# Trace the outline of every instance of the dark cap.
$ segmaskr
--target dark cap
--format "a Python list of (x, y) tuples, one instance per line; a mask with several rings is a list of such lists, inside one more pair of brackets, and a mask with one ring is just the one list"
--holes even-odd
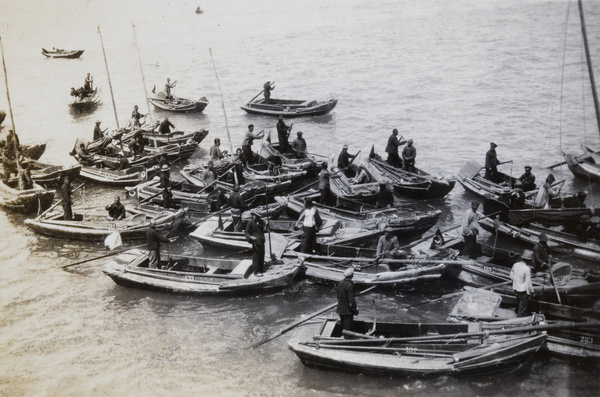
[(493, 142), (491, 142), (490, 145), (492, 148), (496, 148), (497, 146), (498, 145)]
[(527, 170), (532, 170), (532, 167), (530, 166), (525, 166), (524, 169)]

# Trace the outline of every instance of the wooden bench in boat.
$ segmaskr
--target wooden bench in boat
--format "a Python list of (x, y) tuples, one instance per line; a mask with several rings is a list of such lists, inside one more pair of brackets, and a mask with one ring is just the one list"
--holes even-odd
[(230, 274), (235, 275), (242, 275), (243, 278), (248, 278), (252, 272), (253, 271), (252, 264), (252, 260), (246, 259), (240, 262), (238, 266), (237, 266), (232, 270)]

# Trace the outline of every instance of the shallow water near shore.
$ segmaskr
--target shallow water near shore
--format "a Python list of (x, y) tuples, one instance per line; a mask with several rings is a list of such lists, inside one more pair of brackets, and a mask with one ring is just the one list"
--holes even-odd
[[(183, 1), (76, 1), (46, 2), (9, 0), (0, 5), (0, 28), (15, 126), (22, 143), (47, 142), (43, 161), (61, 163), (71, 160), (68, 154), (77, 138), (90, 139), (96, 119), (111, 130), (117, 128), (111, 95), (114, 99), (119, 125), (124, 126), (134, 105), (147, 114), (144, 88), (161, 90), (167, 77), (177, 81), (176, 95), (195, 98), (205, 96), (211, 101), (202, 114), (171, 115), (150, 108), (151, 119), (167, 117), (181, 130), (205, 128), (211, 131), (189, 164), (203, 164), (214, 138), (220, 137), (224, 150), (239, 147), (248, 123), (276, 135), (275, 119), (248, 115), (238, 107), (257, 95), (266, 80), (276, 81), (273, 97), (301, 99), (339, 98), (338, 106), (328, 116), (295, 119), (293, 131), (303, 131), (310, 152), (330, 156), (338, 153), (344, 143), (364, 158), (373, 146), (381, 155), (393, 127), (416, 142), (418, 166), (435, 175), (455, 175), (468, 160), (483, 163), (490, 141), (496, 142), (500, 161), (514, 160), (501, 168), (504, 172), (520, 176), (525, 165), (531, 165), (539, 183), (550, 172), (544, 167), (562, 160), (561, 150), (579, 152), (581, 143), (600, 151), (600, 142), (582, 45), (577, 4), (558, 1), (435, 0), (413, 1), (205, 1), (200, 4)], [(288, 333), (254, 350), (246, 347), (334, 301), (334, 288), (302, 280), (282, 291), (254, 297), (195, 297), (121, 288), (101, 272), (102, 260), (62, 270), (60, 266), (107, 253), (103, 245), (38, 236), (24, 225), (22, 215), (0, 212), (0, 265), (0, 395), (78, 396), (83, 395), (206, 395), (289, 396), (496, 395), (588, 396), (600, 393), (600, 370), (597, 362), (539, 354), (518, 373), (479, 378), (398, 378), (367, 376), (305, 367), (287, 348)], [(425, 299), (419, 290), (378, 291), (358, 299), (361, 316), (380, 321), (444, 321), (453, 302), (441, 302), (404, 309)], [(446, 198), (419, 204), (420, 210), (432, 207), (442, 210), (439, 227), (456, 225), (472, 199), (458, 184)], [(92, 113), (72, 113), (67, 106), (70, 88), (81, 86), (88, 71), (102, 91), (102, 104)], [(600, 76), (600, 2), (583, 2), (596, 79)], [(587, 205), (598, 207), (600, 186), (575, 179), (565, 166), (553, 169), (557, 180), (566, 179), (563, 192), (588, 190)], [(77, 206), (107, 205), (119, 190), (89, 184), (74, 196)], [(224, 255), (184, 235), (163, 254)], [(39, 51), (53, 47), (86, 50), (79, 60), (46, 59)], [(444, 282), (430, 286), (431, 297), (454, 291), (457, 285)], [(1, 81), (0, 109), (8, 110), (5, 81)], [(102, 34), (110, 85), (97, 26)], [(566, 48), (564, 67), (559, 52)], [(193, 12), (199, 4), (204, 14)], [(499, 238), (498, 246), (510, 246)]]

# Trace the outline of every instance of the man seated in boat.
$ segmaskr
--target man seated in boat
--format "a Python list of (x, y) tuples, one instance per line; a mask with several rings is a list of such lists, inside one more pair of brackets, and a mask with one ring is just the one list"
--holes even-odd
[[(374, 263), (377, 267), (382, 259), (407, 259), (407, 253), (400, 249), (400, 245), (397, 238), (393, 233), (393, 229), (390, 227), (386, 227), (383, 235), (378, 240), (376, 255)], [(386, 264), (383, 264), (387, 271), (397, 271), (399, 268), (404, 266), (403, 264), (395, 263), (390, 263)]]
[(337, 164), (340, 171), (344, 172), (347, 178), (351, 178), (357, 175), (358, 171), (357, 166), (350, 162), (358, 155), (353, 155), (348, 152), (348, 145), (344, 143), (342, 150), (338, 156), (338, 160)]
[(124, 206), (120, 201), (120, 197), (116, 195), (115, 200), (112, 204), (106, 206), (105, 208), (108, 212), (108, 219), (111, 220), (121, 220), (125, 219), (126, 213), (125, 207)]
[(84, 143), (81, 143), (78, 148), (76, 148), (75, 152), (75, 156), (79, 163), (83, 165), (90, 166), (94, 165), (93, 155), (88, 152), (86, 148)]
[(302, 131), (298, 131), (297, 133), (297, 137), (292, 143), (291, 149), (293, 153), (294, 153), (296, 158), (301, 159), (307, 158), (307, 145), (306, 141), (303, 137), (303, 133)]
[(240, 193), (240, 189), (238, 185), (235, 185), (232, 193), (230, 194), (229, 203), (231, 210), (232, 221), (234, 232), (239, 232), (243, 231), (242, 218), (242, 213), (247, 210), (247, 206), (242, 197)]
[(532, 167), (530, 166), (526, 166), (524, 167), (525, 171), (518, 179), (522, 184), (522, 190), (525, 192), (535, 190), (536, 186), (535, 182), (536, 176), (531, 173)]
[(175, 129), (176, 127), (170, 122), (168, 118), (166, 118), (160, 123), (159, 128), (159, 133), (164, 134), (170, 134), (171, 132), (171, 128)]
[(207, 201), (210, 207), (210, 212), (216, 212), (220, 210), (223, 205), (228, 204), (228, 200), (224, 193), (223, 187), (218, 187), (210, 193), (209, 193), (207, 197)]
[(516, 210), (523, 209), (525, 204), (525, 194), (522, 188), (522, 184), (519, 180), (515, 184), (514, 188), (510, 195), (509, 202), (509, 209)]
[(583, 191), (579, 191), (576, 195), (571, 195), (562, 197), (562, 201), (561, 206), (567, 208), (585, 208), (586, 206), (585, 201), (587, 197), (587, 192)]
[(544, 233), (540, 233), (538, 237), (538, 242), (534, 245), (533, 252), (533, 271), (536, 272), (542, 271), (549, 268), (550, 248), (548, 245), (548, 236)]

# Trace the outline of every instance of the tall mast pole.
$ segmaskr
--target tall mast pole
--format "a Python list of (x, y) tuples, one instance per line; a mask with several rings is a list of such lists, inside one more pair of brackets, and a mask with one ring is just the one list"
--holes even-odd
[(211, 56), (211, 60), (213, 65), (213, 67), (218, 85), (220, 91), (222, 106), (223, 111), (225, 120), (225, 125), (227, 134), (230, 144), (230, 153), (234, 154), (232, 141), (231, 138), (228, 126), (228, 123), (225, 108), (223, 95), (221, 87), (213, 57), (212, 52), (212, 51), (209, 47), (209, 52)]
[(581, 23), (581, 27), (587, 61), (588, 71), (590, 77), (590, 81), (592, 90), (598, 127), (600, 132), (600, 109), (594, 76), (591, 58), (587, 36), (582, 0), (578, 0), (579, 10)]
[(107, 62), (104, 46), (101, 32), (99, 24), (97, 30), (100, 37), (101, 44), (104, 57), (105, 66), (106, 68), (109, 86), (111, 95), (114, 113), (115, 116), (117, 129), (120, 129), (119, 124), (116, 107), (114, 97), (111, 81)]
[(138, 55), (139, 64), (141, 72), (144, 89), (146, 101), (147, 109), (147, 114), (151, 113), (150, 112), (150, 107), (148, 97), (147, 88), (146, 84), (143, 70), (141, 57), (139, 47), (138, 45), (136, 32), (135, 25), (136, 24), (132, 23), (135, 42), (136, 47)]

